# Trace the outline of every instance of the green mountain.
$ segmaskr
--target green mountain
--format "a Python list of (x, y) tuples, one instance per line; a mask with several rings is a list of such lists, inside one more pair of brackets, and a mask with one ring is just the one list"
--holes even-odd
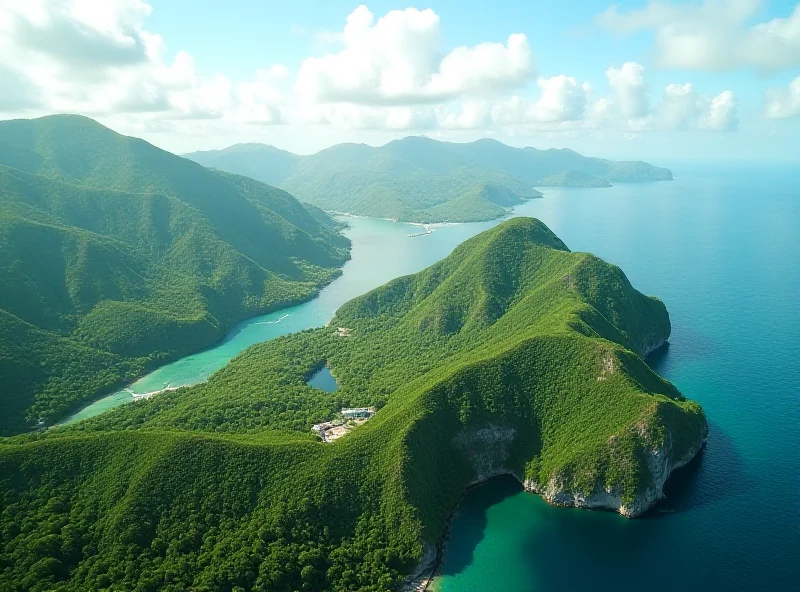
[[(441, 142), (422, 137), (408, 137), (377, 148), (359, 144), (337, 145), (310, 156), (299, 156), (261, 144), (240, 144), (221, 150), (191, 153), (185, 156), (205, 166), (250, 177), (286, 189), (301, 200), (328, 210), (418, 222), (463, 222), (493, 219), (505, 214), (509, 206), (541, 195), (534, 187), (545, 186), (602, 187), (614, 182), (635, 182), (673, 179), (671, 171), (640, 162), (616, 162), (583, 156), (571, 150), (513, 148), (494, 140), (486, 139), (464, 144)], [(488, 196), (499, 188), (517, 197), (501, 206)]]
[[(707, 434), (703, 410), (654, 373), (641, 357), (668, 339), (671, 324), (663, 303), (634, 290), (621, 270), (587, 253), (573, 253), (539, 221), (518, 217), (464, 242), (446, 259), (415, 275), (399, 278), (342, 306), (329, 327), (294, 334), (249, 348), (204, 384), (163, 394), (71, 426), (0, 442), (0, 588), (11, 590), (348, 590), (391, 590), (431, 560), (448, 517), (466, 486), (508, 472), (555, 504), (611, 508), (632, 517), (654, 505), (670, 472), (693, 457)], [(373, 405), (380, 408), (374, 418), (332, 444), (321, 443), (308, 429), (347, 405)], [(308, 387), (305, 381), (327, 363), (341, 386), (334, 394)], [(338, 327), (351, 328), (350, 336), (338, 337)]]
[(55, 116), (38, 119), (0, 122), (0, 298), (0, 363), (4, 386), (1, 399), (0, 435), (27, 430), (39, 420), (48, 423), (158, 363), (210, 345), (243, 318), (309, 298), (339, 273), (337, 268), (348, 258), (348, 240), (339, 235), (334, 221), (318, 210), (310, 211), (285, 192), (246, 178), (210, 170), (137, 139), (119, 135), (91, 120), (75, 116)]
[(545, 178), (538, 183), (542, 186), (561, 187), (609, 187), (612, 185), (606, 180), (581, 171), (571, 170), (556, 174)]

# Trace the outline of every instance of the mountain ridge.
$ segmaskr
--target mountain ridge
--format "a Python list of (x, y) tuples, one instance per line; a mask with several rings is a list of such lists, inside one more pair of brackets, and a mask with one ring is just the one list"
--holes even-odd
[(364, 144), (341, 144), (329, 147), (311, 155), (300, 156), (263, 144), (234, 145), (225, 149), (190, 153), (183, 156), (206, 166), (248, 176), (285, 188), (302, 200), (328, 210), (415, 222), (467, 222), (493, 219), (506, 214), (510, 206), (501, 207), (485, 199), (466, 199), (467, 194), (479, 194), (489, 186), (499, 186), (516, 194), (520, 201), (542, 196), (536, 187), (556, 186), (603, 187), (613, 182), (639, 182), (672, 179), (672, 172), (639, 161), (619, 162), (584, 156), (568, 149), (513, 148), (493, 139), (486, 138), (467, 143), (444, 142), (421, 136), (410, 136), (375, 147)]
[[(0, 433), (12, 433), (62, 416), (78, 405), (120, 385), (159, 363), (214, 343), (237, 321), (312, 297), (321, 286), (335, 278), (348, 255), (349, 241), (338, 234), (339, 224), (320, 212), (303, 206), (287, 193), (244, 177), (209, 170), (137, 139), (118, 134), (82, 116), (51, 116), (39, 119), (0, 121), (0, 278), (5, 289), (0, 294), (0, 310), (7, 311), (7, 343), (8, 377), (18, 386), (0, 401), (17, 410), (0, 421)], [(84, 370), (69, 370), (69, 361), (56, 353), (66, 342), (94, 348), (109, 366), (88, 364)], [(52, 375), (26, 372), (26, 355), (60, 369)], [(27, 353), (19, 335), (33, 335), (14, 319), (36, 327), (37, 349)]]

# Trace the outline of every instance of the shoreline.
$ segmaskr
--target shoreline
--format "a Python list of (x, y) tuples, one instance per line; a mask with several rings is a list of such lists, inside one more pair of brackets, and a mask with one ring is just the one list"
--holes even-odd
[(482, 486), (493, 479), (508, 476), (513, 478), (522, 485), (516, 474), (510, 471), (505, 473), (499, 473), (479, 482), (468, 485), (462, 492), (446, 518), (444, 529), (433, 547), (435, 552), (434, 558), (425, 566), (421, 570), (419, 574), (405, 582), (400, 588), (400, 592), (436, 592), (431, 587), (439, 575), (442, 564), (452, 532), (452, 527), (454, 520), (458, 515), (459, 508), (466, 495), (472, 490)]
[(373, 220), (380, 220), (395, 223), (434, 229), (439, 227), (456, 226), (467, 224), (477, 224), (502, 220), (505, 219), (513, 213), (514, 208), (522, 204), (517, 204), (517, 206), (509, 206), (509, 211), (493, 218), (467, 221), (450, 221), (422, 222), (402, 220), (395, 218), (381, 217), (356, 214), (334, 210), (322, 210), (329, 215), (350, 218)]
[[(185, 357), (201, 354), (221, 346), (228, 342), (235, 335), (234, 330), (240, 325), (262, 316), (273, 314), (307, 303), (317, 298), (322, 290), (341, 277), (344, 264), (336, 269), (337, 273), (329, 282), (322, 284), (307, 298), (301, 299), (295, 302), (285, 303), (280, 307), (243, 318), (233, 323), (225, 329), (223, 335), (211, 343), (195, 350), (168, 357), (134, 377), (121, 380), (116, 382), (107, 389), (103, 389), (99, 395), (89, 401), (84, 402), (76, 409), (58, 417), (51, 425), (40, 425), (14, 435), (23, 435), (65, 426), (75, 416), (92, 405), (123, 392), (129, 392), (132, 396), (130, 403), (140, 399), (133, 397), (132, 387), (138, 382), (153, 373)], [(141, 395), (150, 395), (146, 399), (155, 394), (169, 390), (175, 390), (192, 386), (208, 381), (211, 374), (196, 383), (182, 385), (178, 387), (165, 388), (151, 393), (144, 393)], [(101, 415), (115, 408), (113, 407), (97, 414), (76, 421), (75, 423)], [(287, 314), (279, 318), (275, 323), (285, 318)]]
[(144, 400), (148, 399), (155, 395), (165, 392), (177, 390), (184, 387), (193, 386), (191, 385), (182, 385), (173, 387), (171, 386), (172, 382), (168, 382), (166, 387), (158, 390), (145, 393), (135, 393), (129, 388), (122, 389), (123, 391), (130, 393), (133, 399), (133, 401)]

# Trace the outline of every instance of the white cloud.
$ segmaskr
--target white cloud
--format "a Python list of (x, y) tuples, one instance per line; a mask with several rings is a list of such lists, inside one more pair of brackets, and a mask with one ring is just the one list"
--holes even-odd
[(624, 117), (631, 119), (645, 117), (649, 111), (649, 89), (644, 77), (644, 67), (634, 62), (628, 62), (619, 68), (612, 66), (605, 70), (609, 85), (614, 92), (619, 110)]
[(722, 92), (714, 97), (700, 96), (688, 82), (684, 84), (670, 84), (665, 89), (658, 109), (658, 113), (654, 123), (659, 129), (676, 130), (696, 129), (710, 131), (734, 131), (738, 125), (737, 103), (732, 92), (728, 90)]
[(666, 68), (718, 71), (740, 68), (751, 68), (761, 71), (776, 71), (800, 66), (800, 3), (789, 16), (752, 25), (752, 20), (757, 16), (762, 4), (761, 0), (710, 0), (676, 3), (652, 0), (643, 8), (623, 12), (614, 4), (596, 19), (601, 25), (618, 34), (629, 34), (643, 30), (655, 31), (659, 64)]
[(771, 89), (767, 93), (767, 98), (765, 108), (765, 116), (771, 119), (783, 119), (795, 117), (800, 117), (800, 77), (796, 77), (790, 84), (788, 90)]
[(330, 124), (358, 130), (419, 131), (439, 130), (493, 133), (500, 131), (521, 135), (539, 133), (571, 134), (602, 130), (631, 132), (637, 135), (653, 130), (672, 131), (692, 130), (713, 131), (732, 131), (738, 124), (736, 100), (730, 90), (713, 97), (698, 94), (690, 83), (668, 85), (657, 103), (651, 108), (643, 67), (636, 64), (626, 64), (620, 68), (610, 68), (610, 83), (615, 96), (595, 98), (588, 83), (579, 84), (574, 78), (562, 75), (537, 80), (537, 95), (514, 95), (508, 98), (454, 100), (435, 105), (397, 106), (376, 106), (351, 103), (300, 103), (290, 113), (289, 120), (294, 123), (317, 124)]
[(272, 67), (265, 71), (260, 71), (259, 74), (263, 76), (263, 78), (270, 80), (278, 80), (288, 78), (289, 72), (285, 65), (279, 64), (274, 64)]
[(423, 95), (444, 98), (467, 94), (485, 94), (516, 86), (527, 81), (532, 73), (532, 64), (533, 60), (527, 37), (522, 34), (512, 34), (505, 45), (498, 43), (482, 43), (470, 48), (460, 47), (446, 55), (439, 66), (439, 71), (433, 74), (429, 84), (422, 89)]
[(688, 129), (697, 116), (701, 108), (700, 99), (690, 83), (683, 84), (670, 84), (665, 88), (659, 108), (659, 118), (662, 124), (669, 129), (680, 130)]
[(510, 35), (506, 43), (483, 43), (470, 47), (459, 47), (443, 56), (439, 17), (432, 9), (420, 10), (413, 8), (392, 11), (375, 22), (373, 14), (362, 4), (349, 16), (341, 37), (344, 47), (341, 51), (320, 57), (309, 57), (302, 63), (294, 90), (306, 100), (318, 102), (347, 102), (365, 105), (405, 105), (436, 102), (462, 96), (492, 93), (524, 83), (532, 74), (532, 55), (526, 36), (521, 34)]
[(463, 101), (460, 105), (460, 109), (440, 109), (438, 116), (438, 120), (442, 129), (457, 130), (477, 130), (490, 128), (493, 122), (491, 110), (491, 105), (486, 101)]
[(44, 58), (75, 74), (94, 75), (97, 68), (103, 69), (113, 66), (127, 65), (146, 62), (154, 44), (158, 44), (158, 38), (147, 34), (142, 28), (143, 20), (150, 14), (152, 7), (141, 0), (5, 0), (3, 13), (0, 17), (0, 37), (6, 50), (10, 44), (14, 51), (23, 52), (37, 60)]
[(700, 116), (698, 122), (698, 128), (711, 131), (731, 131), (737, 128), (738, 123), (737, 104), (732, 91), (726, 90), (713, 98), (706, 109)]
[(282, 102), (281, 92), (274, 85), (274, 81), (285, 78), (289, 73), (284, 66), (278, 64), (267, 70), (259, 70), (256, 74), (255, 80), (239, 84), (236, 89), (236, 97), (238, 105), (230, 115), (230, 119), (243, 123), (275, 124), (283, 122), (283, 114), (278, 107)]
[[(482, 133), (575, 135), (619, 131), (639, 134), (652, 130), (730, 130), (737, 126), (736, 101), (728, 90), (712, 98), (698, 94), (690, 84), (671, 84), (653, 106), (643, 66), (633, 62), (607, 68), (606, 75), (611, 93), (600, 93), (565, 73), (534, 79), (532, 53), (525, 35), (512, 34), (505, 43), (484, 43), (444, 50), (439, 16), (433, 10), (395, 10), (376, 20), (364, 5), (349, 14), (344, 31), (328, 34), (328, 45), (337, 44), (335, 53), (305, 59), (295, 77), (281, 64), (263, 67), (248, 79), (233, 80), (223, 73), (204, 74), (187, 51), (168, 54), (166, 40), (145, 28), (152, 9), (146, 0), (0, 0), (0, 111), (5, 114), (18, 113), (75, 112), (123, 123), (125, 129), (198, 135), (224, 128), (246, 130), (247, 125), (283, 124), (307, 130), (313, 125), (382, 132)], [(771, 92), (766, 112), (769, 117), (786, 117), (797, 113), (797, 80), (788, 91)], [(653, 13), (644, 12), (627, 26), (637, 29), (652, 24)]]
[(492, 117), (494, 121), (503, 124), (532, 123), (552, 123), (570, 121), (576, 121), (582, 119), (587, 105), (588, 84), (579, 85), (574, 78), (563, 75), (559, 75), (546, 79), (541, 77), (537, 83), (540, 91), (538, 99), (533, 100), (515, 96), (508, 100), (498, 103), (492, 110)]
[(438, 125), (436, 107), (426, 105), (418, 106), (367, 106), (350, 103), (305, 103), (296, 105), (288, 113), (291, 123), (300, 124), (332, 125), (348, 129), (361, 130), (416, 131), (435, 129)]
[(613, 115), (614, 104), (612, 100), (607, 98), (600, 98), (596, 100), (591, 101), (587, 104), (586, 113), (587, 124), (591, 127), (604, 127), (608, 121), (612, 119)]
[[(235, 87), (223, 73), (208, 77), (198, 76), (192, 56), (184, 51), (178, 51), (171, 63), (165, 59), (165, 44), (162, 38), (143, 27), (153, 8), (141, 0), (3, 0), (3, 9), (0, 13), (0, 80), (3, 84), (4, 99), (0, 99), (0, 107), (6, 112), (17, 112), (34, 109), (47, 112), (75, 112), (96, 116), (139, 113), (152, 117), (180, 119), (217, 118), (264, 123), (280, 122), (278, 93), (271, 87), (271, 82), (286, 77), (288, 73), (284, 66), (278, 65), (257, 74), (255, 80)], [(39, 96), (39, 101), (19, 99)]]

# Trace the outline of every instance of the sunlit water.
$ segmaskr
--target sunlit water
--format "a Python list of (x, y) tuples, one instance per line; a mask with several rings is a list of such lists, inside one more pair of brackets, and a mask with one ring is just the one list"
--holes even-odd
[[(667, 498), (650, 517), (630, 521), (611, 513), (552, 508), (510, 480), (496, 480), (469, 492), (459, 509), (437, 587), (442, 592), (491, 591), (504, 592), (566, 590), (791, 590), (800, 580), (800, 364), (800, 173), (793, 168), (677, 167), (675, 182), (593, 189), (545, 189), (546, 197), (518, 207), (514, 214), (540, 217), (574, 250), (590, 251), (622, 267), (636, 288), (664, 299), (674, 325), (669, 351), (651, 364), (688, 396), (703, 404), (711, 424), (710, 443), (700, 459), (668, 483)], [(436, 227), (431, 235), (408, 238), (420, 228), (381, 220), (351, 218), (352, 260), (345, 265), (343, 274), (311, 302), (243, 322), (218, 346), (167, 365), (132, 385), (137, 393), (202, 381), (249, 345), (303, 329), (324, 325), (342, 303), (395, 277), (417, 271), (448, 255), (456, 245), (497, 222)], [(132, 399), (125, 391), (94, 404), (73, 417), (78, 420)]]

